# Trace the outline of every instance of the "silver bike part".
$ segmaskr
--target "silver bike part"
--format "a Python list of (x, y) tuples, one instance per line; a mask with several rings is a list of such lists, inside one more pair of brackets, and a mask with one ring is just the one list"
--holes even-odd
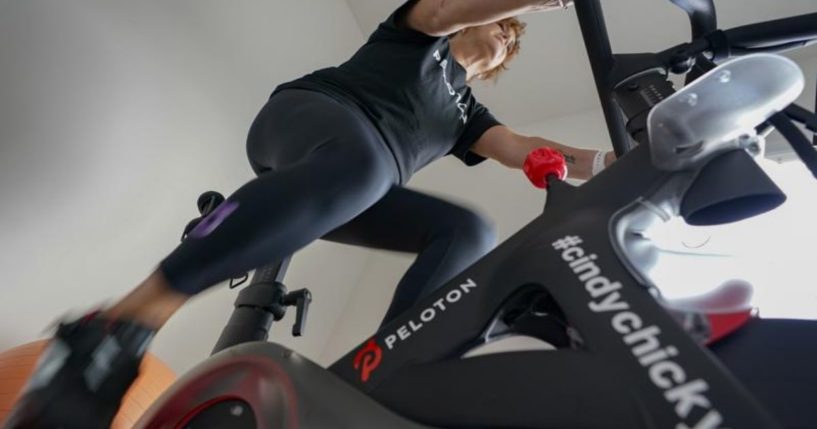
[(755, 134), (754, 128), (795, 101), (804, 88), (804, 74), (794, 62), (782, 56), (769, 54), (755, 54), (738, 58), (720, 65), (660, 103), (650, 112), (648, 119), (648, 129), (652, 161), (657, 168), (668, 171), (677, 171), (694, 168), (701, 165), (713, 156), (726, 150), (742, 148)]

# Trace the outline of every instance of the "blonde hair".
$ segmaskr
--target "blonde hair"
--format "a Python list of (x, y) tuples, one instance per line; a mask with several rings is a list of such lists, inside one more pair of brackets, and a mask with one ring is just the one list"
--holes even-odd
[[(514, 39), (514, 43), (508, 48), (506, 56), (502, 63), (492, 69), (479, 74), (473, 77), (480, 80), (489, 80), (496, 82), (501, 74), (508, 69), (508, 63), (517, 56), (521, 48), (520, 43), (520, 38), (525, 32), (527, 24), (514, 17), (512, 17), (495, 22), (508, 29), (509, 32), (513, 33)], [(466, 32), (470, 28), (464, 28), (451, 37), (457, 36)]]
[(495, 82), (498, 79), (499, 75), (508, 69), (508, 65), (519, 53), (521, 48), (520, 41), (521, 36), (525, 34), (526, 25), (527, 24), (514, 17), (510, 17), (497, 22), (514, 34), (514, 43), (508, 49), (506, 57), (501, 64), (494, 68), (478, 75), (477, 78), (483, 80), (491, 80)]

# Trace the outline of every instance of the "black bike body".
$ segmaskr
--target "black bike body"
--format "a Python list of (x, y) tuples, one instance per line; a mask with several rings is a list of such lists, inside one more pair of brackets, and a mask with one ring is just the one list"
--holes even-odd
[[(567, 413), (564, 427), (588, 427), (596, 421), (596, 413), (609, 417), (623, 414), (611, 407), (626, 407), (632, 414), (627, 425), (617, 418), (611, 427), (723, 427), (776, 427), (772, 420), (732, 375), (728, 374), (714, 356), (695, 342), (654, 298), (649, 285), (636, 277), (631, 269), (619, 259), (626, 253), (617, 243), (618, 222), (626, 222), (628, 209), (639, 200), (646, 199), (672, 181), (674, 175), (651, 167), (648, 145), (634, 149), (597, 177), (577, 189), (564, 184), (551, 187), (545, 212), (497, 249), (331, 366), (330, 370), (375, 398), (380, 386), (409, 366), (460, 358), (463, 353), (485, 342), (512, 332), (542, 337), (535, 327), (529, 333), (524, 329), (538, 317), (545, 325), (550, 317), (562, 320), (577, 331), (582, 346), (537, 353), (542, 361), (526, 370), (555, 375), (573, 373), (572, 387), (559, 392), (559, 403), (583, 404)], [(376, 363), (366, 373), (356, 363), (361, 353), (370, 354)], [(680, 402), (684, 388), (700, 395), (692, 402)], [(701, 421), (718, 421), (717, 426), (697, 426)], [(616, 401), (598, 392), (618, 392)], [(557, 410), (565, 408), (542, 402), (542, 407)], [(502, 371), (501, 367), (484, 367), (485, 372)], [(544, 308), (537, 317), (532, 306)], [(570, 354), (568, 359), (559, 358), (560, 353)], [(651, 371), (666, 372), (656, 377)], [(676, 350), (670, 358), (667, 348)], [(671, 373), (675, 381), (663, 378)]]
[[(552, 181), (545, 211), (499, 247), (360, 344), (326, 370), (282, 346), (264, 342), (272, 318), (280, 319), (280, 305), (252, 305), (262, 297), (284, 303), (279, 272), (257, 272), (252, 285), (278, 285), (277, 291), (240, 296), (233, 318), (217, 346), (217, 353), (180, 380), (142, 419), (138, 427), (151, 429), (184, 427), (287, 428), (551, 427), (558, 428), (775, 428), (781, 426), (767, 409), (713, 352), (698, 343), (659, 303), (659, 294), (643, 269), (656, 256), (650, 244), (639, 232), (646, 226), (676, 214), (701, 224), (717, 224), (745, 218), (777, 207), (785, 198), (750, 157), (751, 137), (703, 153), (694, 163), (657, 167), (656, 156), (669, 142), (651, 141), (648, 123), (657, 105), (675, 92), (666, 75), (669, 69), (701, 76), (729, 43), (715, 29), (713, 2), (672, 0), (690, 14), (696, 41), (657, 55), (612, 56), (598, 0), (575, 1), (619, 161), (579, 187)], [(550, 343), (556, 350), (502, 353), (466, 358), (462, 355), (478, 346), (511, 335), (527, 335)], [(786, 386), (784, 376), (813, 390), (796, 395), (817, 395), (816, 372), (800, 365), (801, 374), (781, 371), (780, 385)], [(817, 362), (817, 350), (795, 344), (785, 352), (797, 354), (792, 362)], [(817, 38), (817, 20), (796, 18), (800, 39)], [(817, 335), (817, 323), (805, 323), (798, 335)], [(687, 149), (673, 145), (668, 157)], [(779, 128), (781, 113), (768, 119)], [(733, 34), (746, 44), (746, 31)], [(785, 325), (767, 325), (784, 333)], [(775, 367), (757, 369), (775, 375)], [(800, 112), (786, 109), (789, 118)], [(773, 392), (785, 399), (788, 392)]]

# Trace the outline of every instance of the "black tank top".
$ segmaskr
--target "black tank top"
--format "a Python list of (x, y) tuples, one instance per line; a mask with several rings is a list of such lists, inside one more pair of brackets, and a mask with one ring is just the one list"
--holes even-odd
[(403, 183), (407, 182), (412, 174), (432, 161), (449, 154), (455, 155), (468, 165), (475, 165), (485, 159), (468, 150), (487, 129), (500, 124), (475, 98), (466, 82), (466, 72), (451, 56), (448, 37), (433, 37), (413, 30), (402, 24), (403, 16), (413, 1), (409, 1), (382, 23), (351, 59), (337, 67), (325, 68), (277, 87), (274, 93), (287, 88), (305, 89), (319, 91), (358, 109), (372, 121), (395, 156)]

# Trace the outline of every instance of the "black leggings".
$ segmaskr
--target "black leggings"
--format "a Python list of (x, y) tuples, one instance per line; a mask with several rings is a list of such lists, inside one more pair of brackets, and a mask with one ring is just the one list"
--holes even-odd
[(396, 161), (370, 122), (358, 112), (320, 93), (301, 90), (285, 90), (273, 96), (256, 118), (249, 132), (247, 151), (251, 164), (258, 177), (241, 187), (191, 233), (186, 240), (160, 263), (159, 268), (175, 290), (193, 295), (219, 282), (288, 256), (318, 238), (381, 249), (418, 253), (417, 258), (399, 283), (384, 321), (390, 320), (488, 252), (496, 243), (490, 223), (471, 211), (431, 196), (400, 187)]

